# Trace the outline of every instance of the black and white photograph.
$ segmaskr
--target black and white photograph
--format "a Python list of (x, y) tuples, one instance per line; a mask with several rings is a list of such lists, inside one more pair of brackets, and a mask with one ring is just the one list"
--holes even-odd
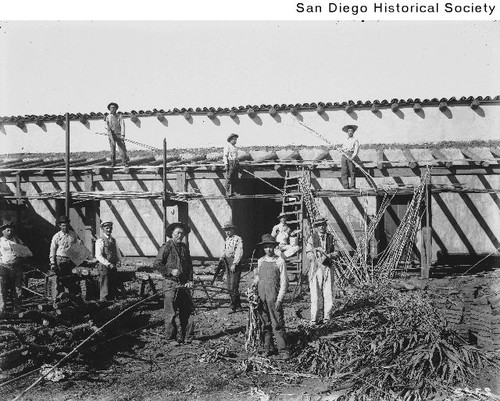
[[(406, 11), (387, 10), (398, 3), (384, 3), (390, 19), (353, 11), (354, 3), (289, 3), (285, 20), (266, 15), (262, 1), (254, 5), (264, 12), (262, 19), (241, 19), (240, 13), (174, 18), (165, 13), (141, 20), (129, 11), (124, 18), (88, 19), (86, 9), (74, 18), (13, 18), (0, 22), (0, 399), (8, 401), (248, 400), (341, 401), (500, 400), (500, 30), (494, 3), (457, 2), (453, 20), (425, 19), (435, 11), (417, 4)], [(133, 11), (146, 7), (148, 3), (129, 5)], [(480, 20), (458, 20), (463, 13)]]

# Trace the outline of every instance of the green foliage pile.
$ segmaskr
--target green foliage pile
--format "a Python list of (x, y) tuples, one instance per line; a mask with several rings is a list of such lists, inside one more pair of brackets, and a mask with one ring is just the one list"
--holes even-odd
[(347, 389), (342, 400), (398, 400), (419, 401), (439, 398), (450, 399), (456, 388), (471, 384), (477, 370), (487, 367), (498, 367), (492, 359), (479, 349), (469, 344), (448, 327), (423, 291), (401, 292), (385, 286), (363, 288), (349, 295), (344, 306), (335, 313), (332, 324), (318, 328), (302, 327), (302, 337), (309, 340), (296, 360), (296, 369), (332, 378), (332, 389)]

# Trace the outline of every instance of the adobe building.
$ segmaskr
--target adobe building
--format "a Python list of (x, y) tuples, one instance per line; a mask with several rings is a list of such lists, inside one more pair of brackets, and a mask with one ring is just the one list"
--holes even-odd
[[(131, 163), (128, 168), (111, 168), (103, 112), (0, 117), (2, 141), (0, 169), (0, 217), (12, 217), (19, 223), (20, 233), (41, 260), (48, 260), (48, 248), (57, 217), (69, 209), (72, 226), (90, 249), (99, 233), (99, 222), (105, 219), (115, 221), (114, 233), (126, 257), (154, 257), (163, 241), (164, 224), (178, 220), (187, 222), (192, 229), (189, 240), (192, 255), (199, 260), (219, 258), (224, 238), (222, 227), (226, 220), (232, 219), (245, 242), (245, 256), (250, 257), (261, 235), (270, 231), (283, 207), (283, 200), (297, 202), (296, 224), (307, 226), (307, 215), (301, 192), (284, 193), (285, 183), (299, 177), (310, 178), (313, 196), (321, 214), (326, 217), (348, 246), (355, 249), (357, 236), (362, 234), (385, 197), (391, 197), (391, 203), (380, 222), (370, 250), (374, 257), (388, 243), (405, 211), (414, 189), (429, 168), (427, 211), (416, 234), (413, 259), (416, 266), (456, 263), (498, 255), (500, 247), (500, 140), (500, 96), (432, 99), (408, 99), (243, 106), (228, 108), (202, 108), (124, 112)], [(361, 145), (356, 190), (344, 190), (340, 183), (340, 153), (333, 147), (346, 139), (342, 126), (355, 123), (359, 128), (355, 134)], [(240, 197), (225, 198), (222, 152), (227, 136), (233, 132), (239, 135), (238, 145), (242, 151)], [(166, 142), (166, 158), (162, 155), (164, 138)], [(69, 146), (69, 165), (64, 154)], [(70, 196), (65, 194), (69, 184)]]

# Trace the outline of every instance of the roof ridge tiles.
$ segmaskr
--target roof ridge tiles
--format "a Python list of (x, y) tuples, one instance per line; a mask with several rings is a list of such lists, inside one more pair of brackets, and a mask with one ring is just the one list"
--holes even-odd
[[(135, 110), (122, 112), (123, 115), (129, 116), (135, 114), (149, 116), (153, 116), (158, 113), (169, 114), (198, 113), (226, 113), (245, 112), (249, 109), (253, 109), (256, 112), (268, 112), (272, 109), (278, 110), (313, 110), (320, 106), (324, 108), (345, 108), (346, 106), (359, 107), (370, 107), (371, 105), (390, 106), (393, 104), (412, 106), (412, 103), (420, 103), (428, 105), (435, 104), (437, 107), (441, 102), (445, 102), (449, 104), (468, 103), (473, 101), (478, 102), (496, 102), (500, 100), (500, 95), (493, 96), (466, 96), (458, 97), (427, 98), (423, 99), (417, 98), (399, 99), (397, 98), (377, 100), (351, 100), (328, 102), (309, 102), (290, 104), (282, 103), (254, 105), (222, 107), (207, 106), (203, 107), (187, 107), (170, 109), (166, 111), (162, 109), (144, 110)], [(0, 116), (0, 123), (33, 122), (40, 121), (55, 121), (64, 117), (67, 115), (45, 114), (41, 115), (29, 114), (23, 116), (19, 115), (15, 116)], [(78, 120), (84, 116), (89, 119), (98, 119), (103, 117), (108, 113), (98, 112), (79, 112), (75, 113), (68, 113), (70, 120)]]

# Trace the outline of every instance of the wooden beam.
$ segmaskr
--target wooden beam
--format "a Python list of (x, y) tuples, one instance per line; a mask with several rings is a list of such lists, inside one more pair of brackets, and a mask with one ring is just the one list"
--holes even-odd
[(422, 233), (421, 262), (421, 279), (428, 279), (432, 260), (432, 205), (431, 201), (432, 197), (431, 192), (431, 177), (430, 175), (425, 184), (425, 215), (422, 221)]
[(439, 149), (431, 149), (431, 153), (434, 158), (437, 159), (438, 162), (445, 165), (448, 168), (452, 167), (453, 163), (453, 162), (446, 157)]
[(377, 152), (377, 167), (378, 169), (382, 169), (384, 166), (384, 153), (383, 149), (378, 149)]
[(484, 160), (478, 155), (470, 149), (468, 148), (461, 148), (460, 150), (464, 156), (465, 156), (480, 165), (486, 168), (489, 167), (490, 163), (488, 161)]
[(176, 185), (177, 191), (175, 192), (187, 192), (187, 175), (185, 171), (181, 171), (183, 172), (177, 172), (176, 181)]
[(407, 149), (403, 149), (403, 152), (405, 157), (407, 161), (407, 165), (412, 169), (414, 169), (418, 167), (418, 163), (417, 161), (412, 154), (410, 150), (411, 149), (405, 148)]

